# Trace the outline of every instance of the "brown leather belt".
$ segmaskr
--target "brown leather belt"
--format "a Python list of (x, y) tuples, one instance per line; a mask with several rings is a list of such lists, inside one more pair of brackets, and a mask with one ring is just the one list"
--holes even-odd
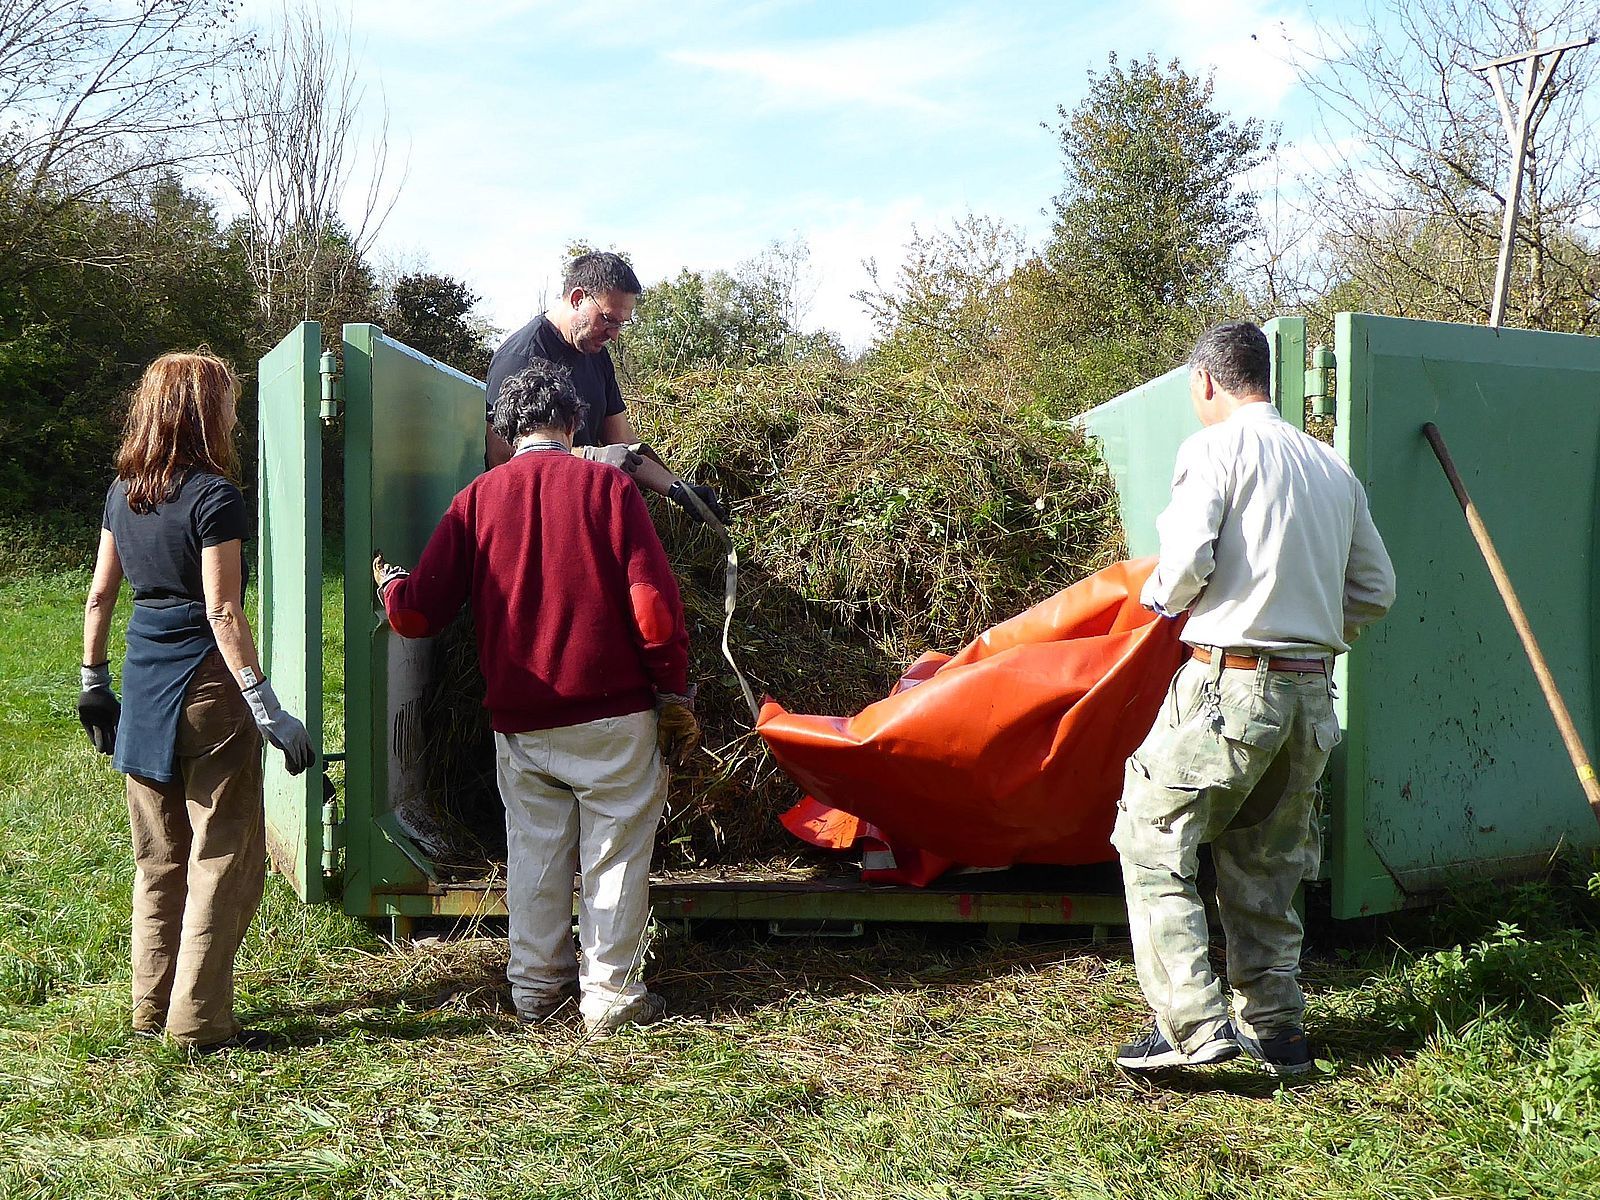
[[(1267, 661), (1268, 669), (1274, 671), (1327, 674), (1327, 663), (1324, 659), (1271, 657)], [(1235, 653), (1225, 653), (1223, 657), (1223, 668), (1256, 670), (1261, 659), (1257, 656)], [(1214, 660), (1212, 651), (1204, 647), (1192, 647), (1192, 656), (1204, 664), (1209, 664)]]

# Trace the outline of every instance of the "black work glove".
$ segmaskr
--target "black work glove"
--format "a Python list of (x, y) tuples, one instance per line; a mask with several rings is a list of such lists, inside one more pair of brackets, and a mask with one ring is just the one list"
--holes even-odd
[(120, 714), (120, 703), (112, 689), (108, 662), (92, 666), (81, 666), (80, 671), (80, 696), (78, 704), (79, 719), (91, 743), (98, 752), (109, 755), (113, 753)]
[(673, 483), (667, 494), (668, 498), (681, 506), (696, 521), (703, 522), (704, 519), (699, 509), (686, 493), (692, 492), (711, 513), (720, 524), (725, 525), (730, 524), (730, 518), (714, 489), (708, 485), (687, 483), (680, 479)]

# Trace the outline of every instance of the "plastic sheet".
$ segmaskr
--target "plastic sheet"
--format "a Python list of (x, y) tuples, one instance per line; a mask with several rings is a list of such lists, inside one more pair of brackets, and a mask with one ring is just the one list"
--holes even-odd
[(951, 866), (1002, 867), (1022, 863), (1075, 865), (1108, 861), (1116, 856), (1109, 843), (1125, 760), (1147, 734), (1188, 649), (1179, 641), (1182, 621), (1160, 619), (1138, 605), (1139, 589), (1156, 562), (1150, 558), (1114, 564), (984, 633), (953, 656), (929, 653), (913, 664), (890, 695), (849, 718), (790, 714), (769, 698), (757, 726), (779, 763), (809, 795), (781, 818), (788, 830), (812, 844), (841, 849), (860, 843), (864, 849), (864, 878), (925, 885)]

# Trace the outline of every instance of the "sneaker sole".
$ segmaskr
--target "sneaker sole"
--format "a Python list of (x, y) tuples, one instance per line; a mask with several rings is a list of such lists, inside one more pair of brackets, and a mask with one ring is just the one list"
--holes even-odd
[(1240, 1046), (1230, 1041), (1214, 1041), (1201, 1047), (1191, 1054), (1174, 1049), (1160, 1056), (1135, 1059), (1116, 1058), (1116, 1064), (1123, 1069), (1134, 1071), (1160, 1070), (1175, 1067), (1212, 1065), (1230, 1060), (1240, 1055)]

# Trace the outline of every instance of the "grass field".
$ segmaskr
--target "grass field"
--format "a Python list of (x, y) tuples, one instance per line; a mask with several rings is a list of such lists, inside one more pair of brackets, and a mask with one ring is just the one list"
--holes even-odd
[(1289, 1088), (1238, 1064), (1145, 1083), (1110, 1066), (1107, 1052), (1146, 1023), (1125, 944), (1037, 943), (1002, 950), (945, 935), (885, 932), (855, 943), (698, 941), (664, 933), (655, 941), (653, 979), (677, 1015), (661, 1026), (589, 1044), (572, 1025), (524, 1029), (495, 1009), (506, 944), (488, 935), (398, 949), (329, 909), (302, 907), (276, 878), (240, 960), (241, 1011), (250, 1024), (284, 1033), (290, 1048), (270, 1054), (234, 1053), (192, 1063), (172, 1047), (131, 1036), (127, 1024), (129, 854), (120, 780), (81, 737), (73, 711), (84, 574), (62, 573), (0, 582), (0, 1197), (1141, 1197), (1600, 1197), (1600, 906), (1583, 867), (1534, 886), (1478, 890), (1433, 915), (1320, 933), (1307, 965), (1313, 1032), (1327, 1069)]

